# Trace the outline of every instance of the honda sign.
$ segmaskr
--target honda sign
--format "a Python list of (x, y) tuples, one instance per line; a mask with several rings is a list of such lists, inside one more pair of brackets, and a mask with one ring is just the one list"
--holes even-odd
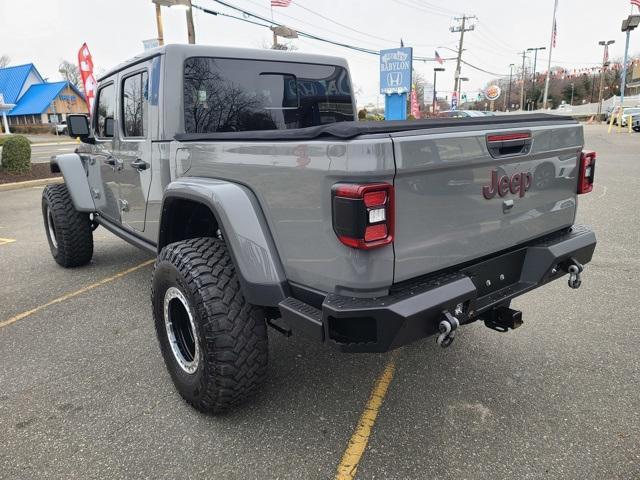
[(408, 47), (399, 48), (384, 50), (380, 51), (380, 92), (385, 95), (406, 93), (411, 90), (412, 74), (412, 48)]

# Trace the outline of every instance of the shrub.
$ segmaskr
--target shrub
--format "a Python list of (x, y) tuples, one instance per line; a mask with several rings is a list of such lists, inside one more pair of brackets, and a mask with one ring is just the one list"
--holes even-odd
[(12, 132), (19, 134), (45, 134), (50, 133), (51, 126), (48, 124), (28, 124), (26, 125), (12, 125), (11, 128)]
[(3, 170), (13, 174), (23, 174), (29, 172), (31, 169), (31, 148), (28, 139), (20, 135), (16, 135), (7, 139), (4, 143), (2, 151), (1, 163)]

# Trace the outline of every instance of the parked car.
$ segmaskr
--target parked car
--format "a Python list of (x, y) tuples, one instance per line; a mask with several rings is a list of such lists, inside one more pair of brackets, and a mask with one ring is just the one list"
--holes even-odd
[(626, 127), (627, 125), (628, 119), (630, 115), (632, 116), (640, 113), (640, 107), (628, 107), (623, 109), (621, 117), (614, 115), (613, 123), (618, 126), (618, 119), (620, 118), (620, 127)]
[(482, 111), (470, 110), (448, 110), (440, 112), (439, 116), (444, 117), (462, 118), (473, 117), (481, 117), (486, 115)]
[(66, 121), (62, 121), (62, 122), (55, 125), (56, 130), (58, 134), (66, 135), (68, 134), (67, 123)]
[[(53, 157), (50, 169), (63, 175), (65, 183), (46, 186), (41, 200), (45, 231), (53, 259), (64, 268), (87, 264), (93, 256), (93, 230), (100, 226), (157, 257), (151, 280), (152, 313), (160, 349), (176, 390), (199, 411), (218, 412), (236, 404), (255, 391), (267, 375), (267, 327), (291, 337), (305, 336), (344, 352), (384, 352), (433, 334), (442, 348), (451, 345), (461, 325), (480, 320), (488, 327), (501, 332), (521, 326), (523, 313), (509, 307), (512, 299), (569, 273), (569, 287), (579, 288), (584, 265), (591, 260), (597, 240), (590, 228), (574, 224), (578, 195), (592, 191), (596, 153), (583, 151), (582, 125), (569, 118), (546, 114), (486, 116), (474, 111), (458, 119), (441, 118), (401, 122), (358, 122), (347, 62), (335, 57), (268, 50), (250, 50), (199, 45), (170, 45), (147, 51), (100, 77), (92, 118), (74, 114), (67, 118), (69, 135), (82, 139), (76, 153)], [(121, 302), (141, 291), (118, 292)], [(544, 176), (535, 172), (544, 162), (550, 163)]]

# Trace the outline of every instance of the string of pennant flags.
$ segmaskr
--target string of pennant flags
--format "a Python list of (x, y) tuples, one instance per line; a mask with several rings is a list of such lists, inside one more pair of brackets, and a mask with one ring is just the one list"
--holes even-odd
[[(588, 67), (575, 69), (567, 69), (559, 67), (551, 69), (551, 78), (561, 78), (559, 79), (582, 77), (580, 76), (595, 74), (602, 72), (603, 70), (602, 66), (596, 66), (592, 67)], [(619, 71), (623, 69), (623, 65), (621, 61), (620, 63), (612, 63), (603, 69), (606, 71)], [(640, 59), (634, 59), (627, 62), (627, 69), (640, 65)], [(543, 77), (546, 76), (546, 70), (538, 74)]]

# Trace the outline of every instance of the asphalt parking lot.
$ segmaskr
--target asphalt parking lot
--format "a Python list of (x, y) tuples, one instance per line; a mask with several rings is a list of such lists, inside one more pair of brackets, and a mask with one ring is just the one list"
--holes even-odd
[[(303, 339), (286, 339), (271, 329), (269, 380), (258, 396), (234, 411), (218, 417), (205, 416), (188, 407), (176, 393), (163, 364), (152, 325), (149, 299), (150, 257), (100, 228), (95, 232), (95, 253), (91, 265), (67, 271), (57, 266), (50, 256), (39, 211), (42, 187), (0, 192), (0, 479), (50, 479), (137, 478), (333, 479), (350, 442), (364, 448), (356, 479), (640, 479), (640, 322), (638, 318), (640, 283), (640, 134), (607, 133), (604, 126), (586, 126), (587, 147), (598, 152), (595, 190), (581, 198), (577, 222), (593, 225), (599, 242), (594, 259), (586, 268), (582, 288), (574, 292), (563, 279), (520, 298), (513, 304), (524, 312), (524, 327), (501, 335), (477, 323), (463, 328), (450, 349), (440, 349), (433, 338), (403, 348), (396, 354), (344, 355)], [(357, 426), (373, 390), (381, 404), (367, 444), (351, 435), (364, 433)]]

